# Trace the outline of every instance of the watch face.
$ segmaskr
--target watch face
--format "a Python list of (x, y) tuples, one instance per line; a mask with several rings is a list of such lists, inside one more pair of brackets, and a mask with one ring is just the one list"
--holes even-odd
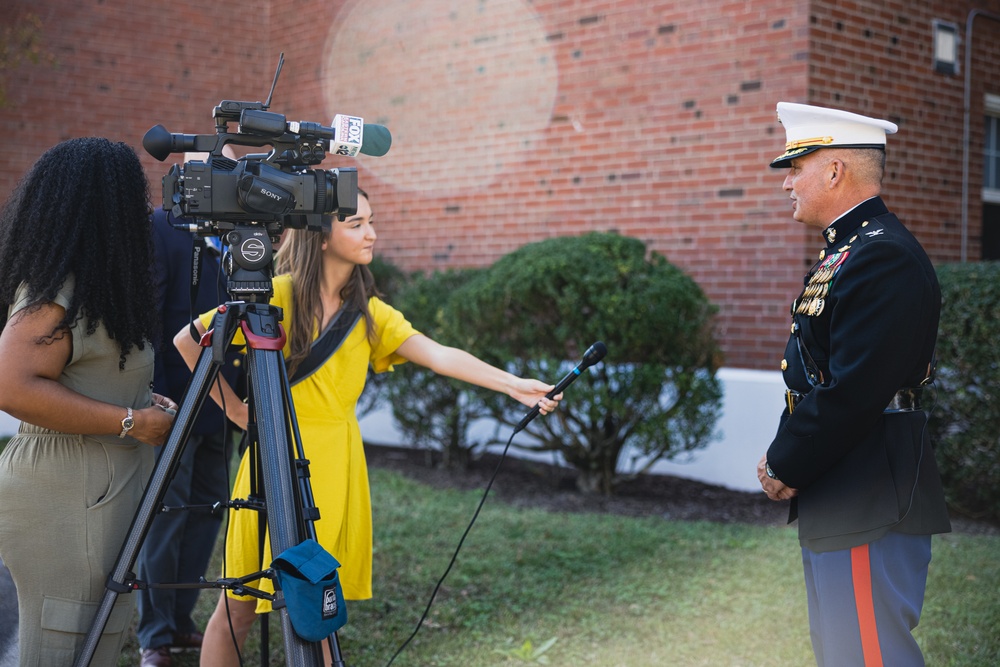
[(130, 417), (128, 417), (123, 420), (122, 425), (123, 423), (123, 428), (130, 429), (134, 426), (134, 419)]

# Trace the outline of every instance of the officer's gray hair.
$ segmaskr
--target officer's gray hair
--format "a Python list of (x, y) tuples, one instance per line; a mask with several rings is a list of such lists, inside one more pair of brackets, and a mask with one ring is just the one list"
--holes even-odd
[(877, 148), (858, 148), (849, 150), (849, 165), (857, 171), (859, 180), (880, 186), (884, 175), (886, 159), (886, 154), (884, 150)]

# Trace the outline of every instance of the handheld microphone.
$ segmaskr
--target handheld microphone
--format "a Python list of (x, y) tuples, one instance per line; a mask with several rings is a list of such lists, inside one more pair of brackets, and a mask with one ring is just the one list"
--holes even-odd
[(334, 118), (332, 124), (334, 135), (330, 142), (330, 153), (350, 157), (356, 157), (359, 153), (372, 156), (379, 157), (387, 153), (391, 144), (391, 135), (388, 129), (381, 125), (365, 124), (362, 118), (338, 114)]
[[(607, 352), (607, 348), (603, 342), (599, 341), (591, 345), (584, 354), (582, 360), (574, 369), (555, 385), (553, 389), (546, 394), (546, 398), (552, 398), (561, 393), (585, 370), (603, 359)], [(536, 404), (514, 429), (514, 435), (521, 430), (540, 413), (540, 406)]]

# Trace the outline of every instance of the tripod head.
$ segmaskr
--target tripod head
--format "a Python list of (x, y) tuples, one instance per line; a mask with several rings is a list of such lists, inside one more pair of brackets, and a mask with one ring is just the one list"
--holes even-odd
[(274, 243), (278, 237), (274, 231), (257, 223), (234, 223), (222, 239), (229, 245), (222, 264), (228, 280), (227, 290), (232, 300), (261, 303), (267, 303), (273, 294), (272, 275), (272, 263), (274, 252)]

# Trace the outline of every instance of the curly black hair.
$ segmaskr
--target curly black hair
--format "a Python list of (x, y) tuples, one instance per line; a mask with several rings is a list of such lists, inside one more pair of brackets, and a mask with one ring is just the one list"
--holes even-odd
[(152, 271), (153, 255), (148, 182), (136, 151), (127, 144), (102, 138), (75, 138), (61, 143), (46, 151), (20, 181), (0, 214), (0, 306), (5, 316), (21, 283), (27, 283), (30, 307), (36, 308), (53, 300), (69, 274), (75, 277), (75, 288), (65, 316), (49, 336), (50, 340), (61, 336), (82, 318), (87, 317), (87, 335), (93, 334), (101, 323), (120, 348), (119, 368), (124, 368), (125, 358), (133, 348), (143, 349), (153, 340), (158, 320)]

